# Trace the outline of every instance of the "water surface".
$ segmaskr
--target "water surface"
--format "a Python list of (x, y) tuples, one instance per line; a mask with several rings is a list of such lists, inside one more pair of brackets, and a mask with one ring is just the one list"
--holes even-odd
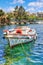
[[(19, 45), (20, 46), (14, 47), (13, 49), (11, 49), (8, 47), (8, 41), (6, 39), (3, 39), (3, 31), (4, 29), (10, 29), (10, 28), (13, 28), (16, 27), (16, 25), (4, 26), (3, 27), (0, 27), (0, 65), (43, 65), (43, 25), (42, 24), (30, 24), (28, 25), (29, 27), (36, 29), (38, 35), (37, 40), (35, 42), (33, 41), (33, 42), (27, 43), (25, 45)], [(6, 45), (9, 49), (6, 51)], [(7, 53), (7, 56), (5, 56), (6, 54)], [(10, 52), (9, 51), (10, 51)], [(8, 52), (8, 53), (7, 52)]]

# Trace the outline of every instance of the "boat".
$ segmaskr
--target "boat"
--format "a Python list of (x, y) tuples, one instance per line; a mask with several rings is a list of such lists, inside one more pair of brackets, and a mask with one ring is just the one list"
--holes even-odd
[(9, 41), (10, 45), (10, 47), (20, 44), (28, 42), (35, 40), (36, 40), (37, 36), (36, 30), (34, 29), (32, 29), (27, 26), (19, 26), (13, 29), (5, 30), (3, 30), (4, 34), (3, 32), (5, 39), (6, 37)]

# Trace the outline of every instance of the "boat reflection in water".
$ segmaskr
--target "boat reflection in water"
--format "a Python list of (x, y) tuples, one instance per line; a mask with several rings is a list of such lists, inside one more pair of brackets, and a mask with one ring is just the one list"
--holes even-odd
[[(29, 58), (32, 54), (32, 50), (34, 47), (35, 42), (33, 41), (31, 42), (29, 42), (25, 44), (21, 44), (17, 45), (12, 48), (10, 48), (8, 44), (6, 47), (6, 52), (5, 50), (6, 56), (4, 57), (6, 57), (8, 62), (5, 63), (7, 64), (8, 63), (10, 65), (10, 64), (14, 65), (18, 64), (17, 65), (19, 64), (20, 65), (19, 63), (23, 63), (26, 62), (24, 63), (30, 62), (31, 59)], [(13, 60), (13, 64), (12, 62)]]

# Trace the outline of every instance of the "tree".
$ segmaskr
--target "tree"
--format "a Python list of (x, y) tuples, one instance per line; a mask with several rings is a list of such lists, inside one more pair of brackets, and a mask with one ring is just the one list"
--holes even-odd
[(13, 13), (9, 12), (11, 13), (7, 13), (8, 16), (6, 16), (10, 19), (14, 17)]
[(18, 9), (18, 6), (16, 6), (14, 12), (15, 20), (23, 20), (23, 19), (27, 20), (28, 18), (28, 17), (25, 10), (23, 6), (20, 6)]
[(18, 6), (16, 6), (14, 12), (13, 10), (14, 14), (15, 20), (18, 19), (18, 8), (19, 10)]
[(24, 15), (25, 11), (25, 9), (21, 6), (20, 5), (18, 12), (19, 16), (20, 16)]
[(0, 16), (1, 16), (5, 14), (3, 10), (1, 8), (0, 10)]
[(18, 15), (20, 19), (20, 20), (24, 18), (25, 10), (23, 7), (24, 6), (20, 6), (18, 11)]
[(18, 6), (16, 6), (15, 9), (15, 11), (18, 11)]

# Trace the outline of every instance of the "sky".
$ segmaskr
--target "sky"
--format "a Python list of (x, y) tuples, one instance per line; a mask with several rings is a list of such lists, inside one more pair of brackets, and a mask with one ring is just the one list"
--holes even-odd
[(43, 12), (43, 0), (0, 0), (0, 9), (2, 9), (6, 12), (14, 11), (14, 8), (17, 6), (21, 6), (22, 5), (25, 9), (27, 11), (33, 13), (39, 12)]

